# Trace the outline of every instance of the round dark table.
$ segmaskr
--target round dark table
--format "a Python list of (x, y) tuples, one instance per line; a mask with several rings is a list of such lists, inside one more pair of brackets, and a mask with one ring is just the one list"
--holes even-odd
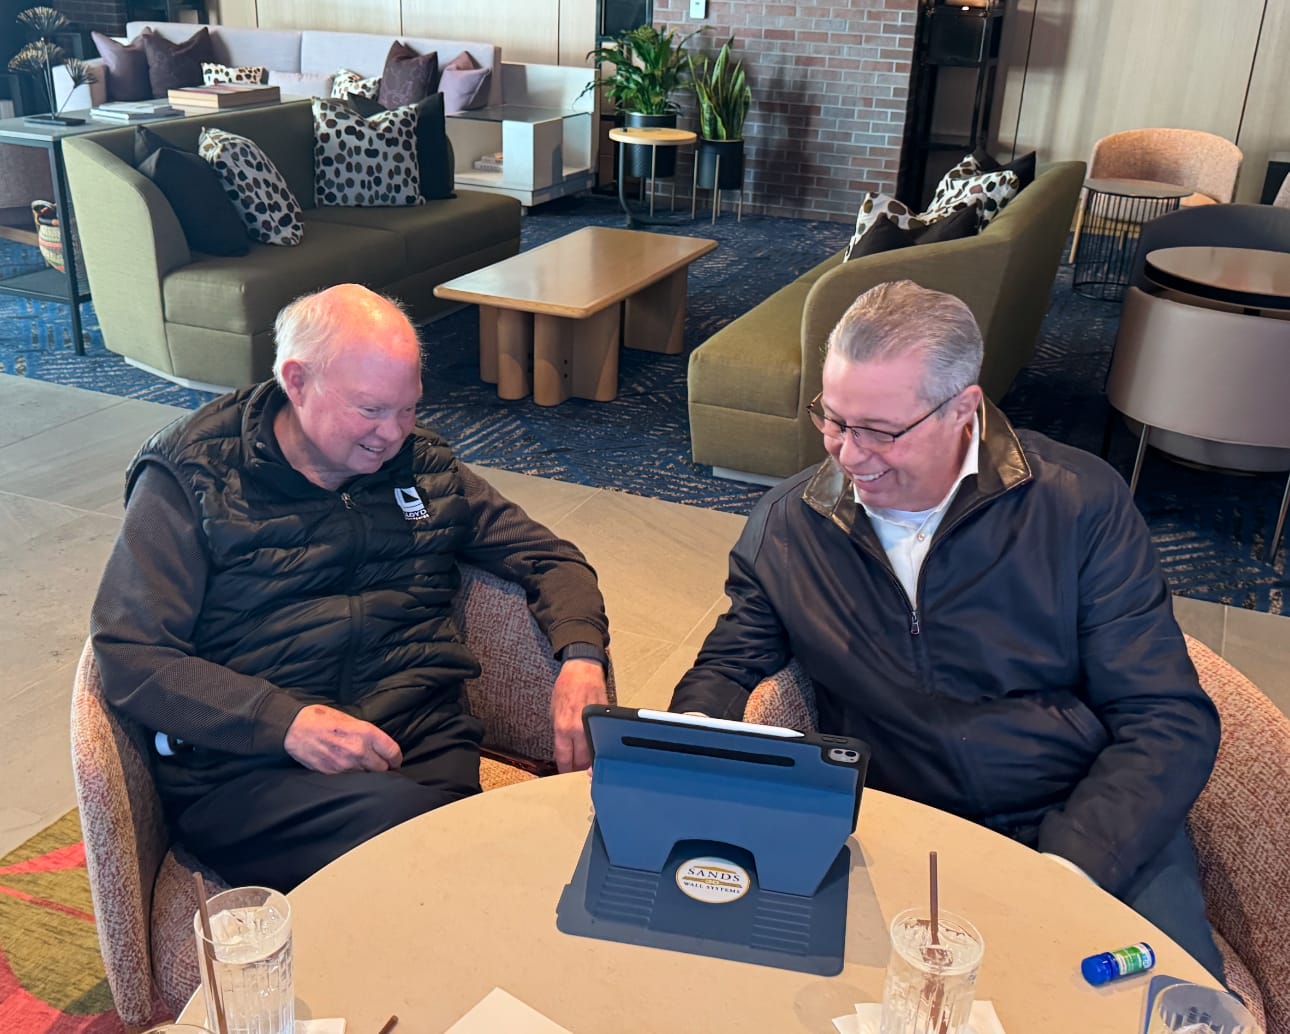
[(1290, 253), (1265, 250), (1225, 247), (1189, 246), (1158, 249), (1150, 252), (1145, 259), (1144, 271), (1148, 278), (1162, 287), (1198, 297), (1239, 306), (1252, 311), (1267, 309), (1290, 310)]

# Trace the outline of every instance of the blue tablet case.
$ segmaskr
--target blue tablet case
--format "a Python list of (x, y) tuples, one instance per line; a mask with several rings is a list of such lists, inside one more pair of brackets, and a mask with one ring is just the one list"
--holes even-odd
[[(785, 739), (749, 730), (703, 727), (676, 721), (645, 719), (629, 708), (589, 707), (584, 717), (595, 757), (592, 788), (596, 817), (571, 882), (565, 887), (557, 911), (557, 927), (563, 932), (763, 964), (823, 975), (839, 973), (843, 963), (850, 856), (845, 844), (855, 824), (869, 751), (861, 741), (842, 737), (803, 736)], [(716, 873), (742, 870), (739, 895), (730, 899), (702, 900), (683, 890), (698, 858), (724, 862)]]

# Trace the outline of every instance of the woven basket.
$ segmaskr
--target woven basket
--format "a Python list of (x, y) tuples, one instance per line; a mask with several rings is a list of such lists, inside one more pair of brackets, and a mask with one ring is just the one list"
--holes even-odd
[(48, 265), (60, 273), (66, 272), (63, 251), (63, 235), (56, 206), (53, 202), (42, 200), (32, 201), (31, 206), (37, 234), (39, 251)]

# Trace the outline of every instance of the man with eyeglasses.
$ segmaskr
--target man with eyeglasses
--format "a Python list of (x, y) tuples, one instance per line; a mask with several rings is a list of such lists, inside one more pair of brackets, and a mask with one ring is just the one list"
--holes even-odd
[(829, 457), (770, 491), (756, 507), (731, 555), (727, 592), (731, 602), (673, 695), (671, 709), (739, 720), (755, 684), (795, 659), (813, 681), (822, 731), (863, 737), (873, 748), (867, 784), (964, 816), (1035, 848), (1085, 875), (1151, 920), (1221, 979), (1223, 966), (1210, 932), (1184, 818), (1211, 772), (1219, 740), (1219, 719), (1191, 664), (1148, 533), (1121, 477), (1098, 458), (1028, 431), (1015, 431), (976, 383), (983, 359), (982, 336), (969, 308), (954, 297), (904, 281), (879, 285), (858, 298), (828, 337), (821, 390), (808, 409)]

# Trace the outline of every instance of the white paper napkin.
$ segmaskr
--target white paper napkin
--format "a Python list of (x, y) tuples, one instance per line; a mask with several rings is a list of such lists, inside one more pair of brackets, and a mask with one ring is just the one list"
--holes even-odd
[(512, 1034), (571, 1034), (567, 1030), (500, 988), (494, 988), (487, 996), (445, 1032), (445, 1034), (497, 1034), (502, 1031)]
[[(857, 1003), (855, 1014), (835, 1018), (832, 1022), (839, 1034), (878, 1034), (881, 1011), (881, 1003)], [(971, 1034), (1005, 1034), (991, 1001), (974, 1001), (970, 1015), (969, 1028)]]

